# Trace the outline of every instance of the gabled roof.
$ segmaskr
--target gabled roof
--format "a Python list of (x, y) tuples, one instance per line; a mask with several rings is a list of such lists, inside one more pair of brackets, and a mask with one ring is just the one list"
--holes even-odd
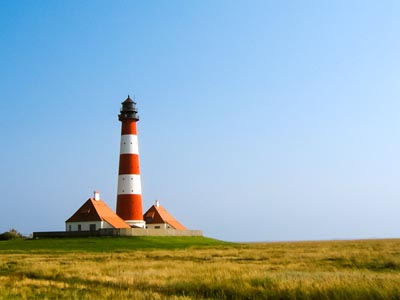
[(148, 224), (159, 224), (166, 223), (173, 227), (174, 229), (181, 230), (186, 230), (187, 228), (177, 221), (165, 208), (160, 205), (154, 205), (149, 208), (149, 209), (144, 215), (144, 219), (147, 225)]
[(115, 228), (131, 228), (128, 224), (112, 211), (103, 200), (94, 200), (94, 198), (90, 198), (65, 222), (74, 222), (97, 221), (105, 221)]

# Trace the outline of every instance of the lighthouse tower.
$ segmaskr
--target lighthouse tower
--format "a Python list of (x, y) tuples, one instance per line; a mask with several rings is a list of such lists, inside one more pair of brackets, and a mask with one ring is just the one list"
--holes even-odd
[(135, 105), (137, 104), (129, 97), (122, 103), (122, 107), (119, 115), (119, 119), (122, 123), (120, 150), (119, 171), (118, 182), (117, 205), (116, 214), (132, 227), (145, 228), (145, 223), (143, 219), (142, 206), (141, 181), (139, 163), (138, 141), (137, 134), (137, 128), (136, 124), (139, 119)]

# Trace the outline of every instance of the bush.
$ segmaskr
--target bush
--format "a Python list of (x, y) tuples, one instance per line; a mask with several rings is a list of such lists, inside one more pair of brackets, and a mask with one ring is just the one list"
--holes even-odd
[(22, 234), (18, 232), (18, 231), (14, 229), (10, 229), (10, 230), (1, 234), (0, 235), (0, 240), (6, 240), (21, 239), (23, 238)]

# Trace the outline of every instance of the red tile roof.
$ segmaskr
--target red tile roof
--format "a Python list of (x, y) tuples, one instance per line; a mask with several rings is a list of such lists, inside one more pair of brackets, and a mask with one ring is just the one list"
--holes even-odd
[(153, 205), (144, 215), (144, 219), (146, 222), (146, 224), (159, 224), (166, 223), (168, 224), (175, 229), (180, 230), (186, 230), (187, 228), (177, 221), (165, 208), (160, 205), (159, 206)]
[(94, 200), (94, 198), (90, 198), (65, 222), (74, 222), (97, 221), (105, 221), (115, 228), (131, 228), (128, 224), (112, 211), (103, 200)]

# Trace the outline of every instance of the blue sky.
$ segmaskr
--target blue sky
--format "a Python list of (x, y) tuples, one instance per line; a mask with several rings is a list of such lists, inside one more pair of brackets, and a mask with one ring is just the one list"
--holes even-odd
[(150, 207), (156, 198), (179, 220), (189, 228), (202, 229), (207, 236), (234, 241), (310, 240), (314, 239), (392, 237), (400, 237), (400, 159), (400, 58), (400, 2), (394, 1), (204, 1), (0, 1), (0, 150), (1, 232), (13, 228), (25, 233), (46, 230), (64, 230), (64, 222), (97, 188), (110, 207), (115, 208), (119, 151), (120, 125), (117, 117), (121, 103), (128, 94), (135, 95), (141, 119), (138, 124), (144, 209)]

